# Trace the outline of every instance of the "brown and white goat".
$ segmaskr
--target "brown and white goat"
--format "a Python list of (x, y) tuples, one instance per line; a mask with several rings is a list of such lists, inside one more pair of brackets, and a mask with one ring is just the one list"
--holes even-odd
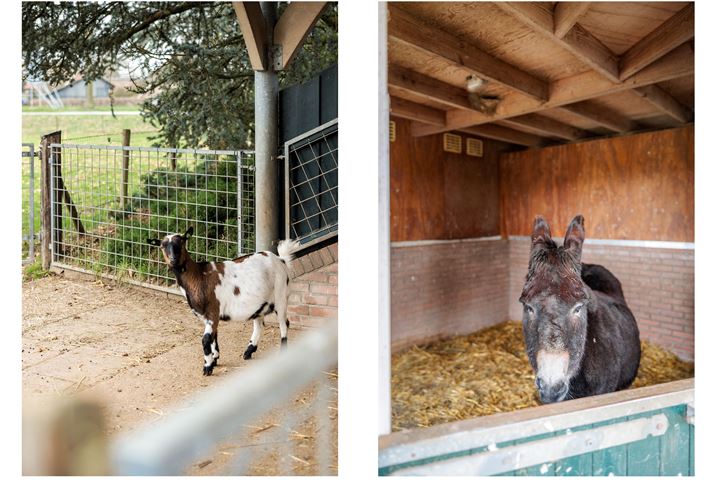
[(217, 334), (219, 320), (253, 320), (253, 333), (243, 357), (248, 360), (256, 350), (264, 324), (264, 316), (273, 313), (277, 313), (281, 335), (281, 348), (286, 347), (289, 322), (287, 318), (287, 305), (289, 293), (289, 263), (300, 246), (298, 242), (290, 240), (281, 241), (278, 246), (278, 256), (267, 250), (239, 257), (233, 260), (218, 262), (194, 262), (185, 247), (193, 232), (192, 226), (183, 234), (170, 234), (161, 239), (148, 239), (149, 244), (160, 247), (166, 263), (175, 274), (178, 285), (185, 296), (192, 311), (205, 325), (202, 343), (204, 354), (203, 375), (211, 375), (219, 357)]

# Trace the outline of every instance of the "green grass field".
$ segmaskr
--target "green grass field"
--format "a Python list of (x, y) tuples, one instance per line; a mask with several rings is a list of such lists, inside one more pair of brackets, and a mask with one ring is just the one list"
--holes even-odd
[[(157, 135), (157, 129), (148, 123), (144, 122), (141, 116), (118, 116), (56, 115), (35, 115), (22, 117), (22, 143), (34, 143), (36, 151), (39, 147), (42, 135), (60, 130), (62, 134), (62, 142), (67, 143), (102, 145), (122, 145), (122, 129), (131, 129), (131, 146), (153, 146), (150, 137)], [(29, 203), (27, 199), (27, 193), (29, 189), (29, 164), (28, 159), (23, 159), (22, 177), (23, 199), (22, 203), (23, 215), (23, 237), (29, 233), (28, 217)], [(35, 164), (34, 207), (34, 216), (35, 232), (39, 232), (40, 224), (40, 179), (39, 162), (36, 158)], [(83, 107), (67, 107), (59, 111), (76, 111), (80, 110), (109, 111), (109, 107), (97, 107), (90, 109)], [(48, 107), (24, 107), (22, 112), (36, 112), (51, 111)], [(118, 106), (117, 111), (126, 111), (137, 110), (137, 106)], [(27, 251), (27, 246), (23, 241), (23, 252)]]

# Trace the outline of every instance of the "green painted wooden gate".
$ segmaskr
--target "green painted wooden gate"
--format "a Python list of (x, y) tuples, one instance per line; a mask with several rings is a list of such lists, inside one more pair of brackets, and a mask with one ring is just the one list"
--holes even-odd
[(465, 474), (469, 475), (538, 476), (637, 476), (694, 475), (694, 438), (693, 379), (656, 386), (615, 393), (471, 420), (418, 431), (393, 434), (380, 440), (379, 475)]

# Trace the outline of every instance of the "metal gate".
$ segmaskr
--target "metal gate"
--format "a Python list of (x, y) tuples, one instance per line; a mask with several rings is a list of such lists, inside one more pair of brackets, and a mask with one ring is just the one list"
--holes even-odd
[(174, 283), (158, 249), (147, 244), (148, 238), (160, 238), (169, 233), (184, 233), (189, 226), (194, 226), (194, 234), (188, 244), (188, 250), (195, 259), (230, 259), (255, 250), (254, 155), (252, 151), (232, 150), (202, 150), (63, 144), (50, 144), (51, 226), (52, 266), (101, 275), (174, 293), (176, 289), (168, 288)]
[(35, 188), (35, 158), (39, 152), (35, 151), (34, 144), (30, 143), (22, 143), (22, 209), (23, 213), (22, 244), (22, 264), (32, 263), (35, 257), (34, 250), (36, 228), (35, 227), (35, 209), (39, 204), (39, 193)]

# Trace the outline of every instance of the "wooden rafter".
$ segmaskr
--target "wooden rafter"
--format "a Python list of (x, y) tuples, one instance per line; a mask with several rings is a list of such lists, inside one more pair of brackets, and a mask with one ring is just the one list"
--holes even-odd
[(445, 112), (428, 106), (409, 101), (409, 100), (395, 96), (391, 96), (390, 114), (398, 117), (429, 124), (443, 126), (445, 123)]
[(274, 44), (282, 48), (282, 62), (280, 70), (286, 69), (303, 43), (308, 34), (315, 24), (318, 18), (322, 12), (327, 2), (297, 2), (293, 1), (286, 8), (281, 17), (278, 21), (273, 32)]
[(612, 51), (590, 33), (578, 24), (573, 24), (562, 38), (555, 35), (555, 18), (553, 12), (549, 10), (542, 4), (538, 2), (496, 2), (497, 6), (505, 12), (533, 29), (545, 37), (569, 51), (593, 69), (612, 81), (618, 82), (619, 78), (618, 58)]
[(539, 100), (546, 100), (548, 96), (548, 86), (546, 82), (488, 54), (479, 48), (441, 30), (429, 26), (419, 21), (410, 15), (389, 3), (390, 19), (388, 33), (389, 37), (435, 56), (440, 57), (457, 66), (484, 79), (496, 82), (518, 92)]
[(445, 104), (455, 108), (465, 109), (474, 111), (469, 103), (467, 91), (445, 83), (431, 77), (426, 76), (414, 71), (393, 65), (390, 65), (388, 69), (388, 85), (411, 93), (426, 99)]
[(548, 135), (558, 137), (567, 140), (574, 141), (586, 136), (586, 132), (582, 130), (558, 121), (548, 117), (536, 114), (530, 114), (507, 119), (501, 121), (512, 126), (522, 127), (534, 133), (544, 136)]
[(687, 123), (691, 121), (693, 116), (692, 110), (682, 104), (663, 89), (655, 85), (649, 85), (644, 87), (640, 87), (633, 90), (636, 94), (645, 99), (659, 110), (673, 118), (683, 123)]
[(555, 6), (553, 14), (554, 22), (554, 33), (556, 37), (563, 38), (569, 31), (587, 11), (591, 5), (591, 2), (557, 2)]
[(694, 37), (694, 3), (691, 3), (650, 33), (627, 51), (620, 59), (619, 74), (621, 80), (628, 78), (643, 68)]
[(499, 105), (495, 115), (490, 115), (464, 110), (454, 110), (447, 112), (447, 123), (445, 127), (429, 126), (420, 126), (415, 130), (415, 135), (425, 135), (464, 128), (475, 125), (487, 123), (574, 103), (693, 74), (694, 70), (694, 52), (692, 47), (686, 43), (621, 83), (611, 81), (592, 70), (556, 81), (551, 84), (549, 101), (543, 103), (519, 94), (514, 93), (507, 95)]
[(590, 101), (585, 101), (560, 107), (561, 109), (584, 118), (598, 125), (606, 128), (615, 132), (622, 133), (633, 130), (633, 122), (629, 119), (603, 106), (594, 103)]
[(461, 130), (462, 132), (470, 134), (477, 135), (492, 139), (503, 141), (514, 144), (532, 147), (538, 147), (548, 143), (545, 139), (539, 136), (504, 127), (497, 125), (481, 125), (483, 126), (469, 127)]
[(257, 70), (262, 71), (267, 69), (267, 52), (266, 29), (265, 20), (258, 2), (232, 2), (236, 15), (248, 52), (248, 54), (253, 70)]

